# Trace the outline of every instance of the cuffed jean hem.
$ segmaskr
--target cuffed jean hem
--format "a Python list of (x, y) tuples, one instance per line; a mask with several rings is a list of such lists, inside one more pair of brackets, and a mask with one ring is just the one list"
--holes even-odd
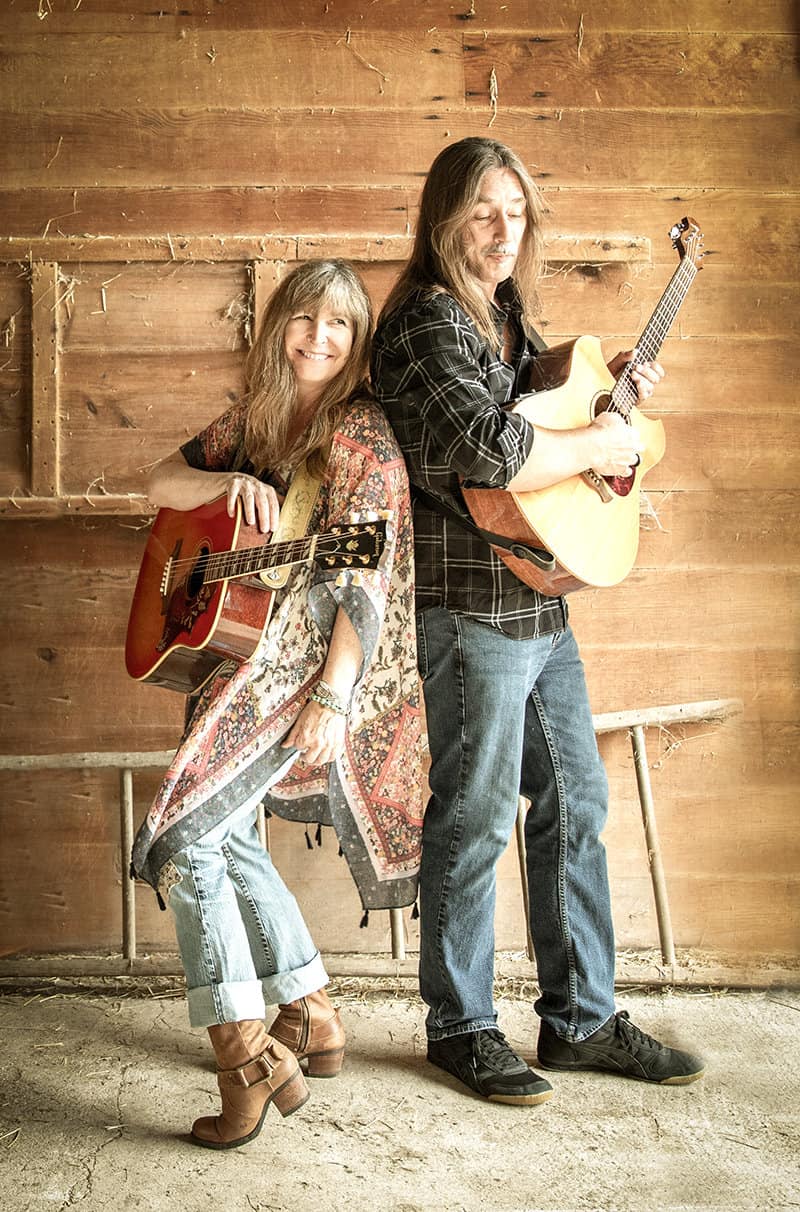
[(585, 1027), (578, 1033), (563, 1033), (563, 1021), (559, 1020), (552, 1020), (547, 1016), (543, 1016), (543, 1021), (546, 1021), (552, 1028), (557, 1037), (567, 1043), (579, 1043), (583, 1042), (587, 1039), (595, 1032), (605, 1025), (616, 1012), (613, 1008), (611, 1014), (597, 1022), (596, 1024)]
[(265, 1018), (267, 1006), (291, 1002), (318, 990), (328, 982), (328, 977), (318, 952), (309, 963), (298, 969), (257, 980), (219, 983), (189, 989), (187, 993), (190, 1026), (198, 1028), (213, 1026), (223, 1023)]
[(276, 974), (263, 978), (261, 982), (264, 998), (267, 1005), (285, 1004), (303, 997), (318, 990), (328, 983), (329, 979), (318, 951), (313, 959), (303, 967), (288, 972)]
[(188, 989), (187, 997), (190, 1025), (194, 1027), (207, 1027), (224, 1023), (265, 1018), (266, 1009), (261, 980), (219, 983)]
[(472, 1033), (483, 1030), (497, 1029), (497, 1019), (496, 1015), (491, 1018), (475, 1020), (471, 1022), (463, 1022), (453, 1026), (436, 1029), (427, 1029), (427, 1039), (435, 1041)]

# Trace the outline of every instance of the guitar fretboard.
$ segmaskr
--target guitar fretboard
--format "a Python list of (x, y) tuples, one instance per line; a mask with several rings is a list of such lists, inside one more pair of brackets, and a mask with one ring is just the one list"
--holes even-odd
[[(656, 358), (692, 283), (698, 272), (698, 268), (689, 257), (684, 257), (675, 272), (638, 341), (636, 347), (639, 361), (646, 362)], [(626, 367), (612, 390), (609, 409), (627, 417), (631, 409), (638, 401), (637, 389), (631, 377), (631, 367)]]
[(301, 563), (313, 558), (317, 535), (306, 538), (236, 550), (213, 553), (200, 557), (195, 564), (196, 571), (202, 574), (205, 582), (214, 582), (254, 575), (269, 568)]

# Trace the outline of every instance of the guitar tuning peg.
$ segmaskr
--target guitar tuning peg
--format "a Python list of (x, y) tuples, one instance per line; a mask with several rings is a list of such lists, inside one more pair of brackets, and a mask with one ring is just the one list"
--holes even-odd
[(354, 525), (358, 524), (361, 519), (359, 513), (356, 511), (352, 511), (348, 516), (350, 524)]
[(390, 509), (386, 509), (379, 511), (378, 516), (379, 520), (389, 521), (393, 520), (394, 516), (394, 511)]
[(343, 571), (336, 576), (335, 582), (335, 586), (339, 588), (345, 587), (348, 583), (348, 576), (347, 572)]

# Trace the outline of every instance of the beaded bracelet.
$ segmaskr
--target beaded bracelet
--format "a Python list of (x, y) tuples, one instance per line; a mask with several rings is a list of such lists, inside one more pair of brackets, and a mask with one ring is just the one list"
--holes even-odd
[(338, 714), (346, 716), (349, 714), (349, 704), (340, 698), (325, 681), (320, 680), (313, 689), (310, 695), (310, 699)]

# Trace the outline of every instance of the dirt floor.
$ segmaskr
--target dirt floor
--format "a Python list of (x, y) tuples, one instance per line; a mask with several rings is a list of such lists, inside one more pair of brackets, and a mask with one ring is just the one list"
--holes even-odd
[[(124, 1209), (241, 1212), (312, 1212), (345, 1209), (562, 1212), (573, 1210), (783, 1209), (800, 1207), (800, 1107), (798, 1099), (800, 993), (621, 993), (618, 1000), (637, 1024), (668, 1041), (693, 1047), (708, 1059), (707, 1077), (688, 1087), (656, 1087), (601, 1075), (552, 1075), (556, 1093), (547, 1105), (526, 1109), (487, 1104), (426, 1063), (422, 1010), (412, 991), (397, 993), (365, 980), (340, 980), (331, 988), (346, 1021), (349, 1052), (339, 1078), (313, 1081), (311, 1101), (285, 1121), (271, 1108), (258, 1139), (226, 1154), (199, 1149), (186, 1138), (193, 1117), (213, 1111), (218, 1097), (206, 1033), (190, 1030), (183, 1002), (166, 981), (135, 998), (124, 992), (76, 992), (51, 982), (44, 992), (0, 997), (2, 1084), (0, 1096), (0, 1203), (11, 1211)], [(535, 1022), (529, 999), (512, 990), (500, 999), (501, 1024), (513, 1044), (532, 1060), (535, 1050)]]

